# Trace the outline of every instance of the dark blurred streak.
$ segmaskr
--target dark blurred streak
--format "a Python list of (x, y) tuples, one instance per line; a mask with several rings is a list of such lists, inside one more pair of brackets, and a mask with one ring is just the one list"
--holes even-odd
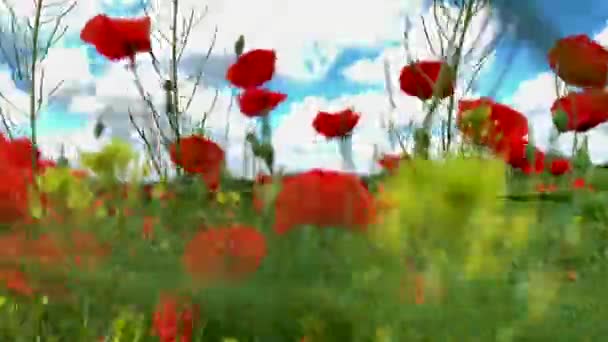
[(546, 17), (538, 4), (539, 0), (490, 0), (490, 4), (495, 11), (496, 15), (500, 22), (513, 29), (513, 31), (509, 33), (516, 44), (525, 44), (532, 48), (538, 55), (537, 57), (544, 59), (548, 51), (557, 39), (561, 38), (562, 33), (556, 20), (552, 20)]
[(505, 61), (502, 66), (495, 83), (491, 88), (489, 96), (494, 97), (498, 91), (500, 86), (507, 75), (513, 62), (523, 47), (527, 47), (532, 52), (531, 56), (536, 60), (532, 62), (545, 64), (546, 54), (551, 48), (555, 41), (562, 37), (562, 33), (557, 22), (546, 17), (538, 4), (540, 0), (489, 0), (490, 5), (501, 25), (508, 42)]

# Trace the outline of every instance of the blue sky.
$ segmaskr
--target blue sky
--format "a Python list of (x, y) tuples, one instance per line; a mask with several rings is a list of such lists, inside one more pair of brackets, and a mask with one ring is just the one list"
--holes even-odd
[[(182, 70), (186, 75), (191, 72), (209, 44), (213, 23), (219, 24), (218, 42), (206, 70), (206, 93), (200, 101), (201, 111), (208, 96), (216, 88), (224, 94), (230, 94), (222, 78), (226, 68), (232, 60), (231, 49), (234, 39), (243, 32), (247, 39), (247, 48), (276, 48), (279, 56), (277, 76), (267, 86), (288, 94), (288, 100), (277, 108), (273, 115), (276, 139), (285, 139), (281, 145), (294, 145), (294, 152), (284, 147), (287, 154), (313, 153), (307, 164), (326, 163), (333, 165), (331, 148), (321, 144), (313, 137), (306, 122), (316, 110), (329, 110), (352, 104), (374, 111), (379, 105), (385, 111), (384, 86), (378, 66), (383, 58), (390, 60), (394, 75), (406, 61), (399, 54), (405, 14), (411, 18), (413, 25), (414, 45), (409, 47), (418, 58), (428, 57), (429, 53), (420, 39), (421, 26), (416, 21), (419, 14), (425, 15), (424, 0), (383, 0), (384, 6), (337, 0), (329, 3), (325, 0), (286, 0), (279, 3), (271, 0), (209, 0), (209, 20), (199, 27), (185, 56)], [(522, 85), (543, 80), (548, 70), (543, 57), (556, 36), (583, 33), (593, 36), (607, 27), (608, 2), (588, 0), (502, 0), (491, 23), (495, 29), (517, 17), (517, 30), (503, 39), (495, 52), (494, 58), (481, 75), (476, 95), (490, 95), (524, 110), (540, 111), (527, 105), (532, 92), (521, 93)], [(67, 36), (52, 50), (55, 79), (66, 77), (68, 59), (62, 55), (69, 52), (75, 60), (68, 89), (42, 114), (39, 124), (40, 132), (54, 142), (73, 133), (79, 135), (71, 140), (78, 145), (99, 112), (125, 111), (126, 106), (136, 105), (136, 96), (120, 98), (122, 86), (129, 83), (127, 74), (121, 67), (106, 61), (91, 48), (83, 45), (78, 38), (79, 30), (87, 19), (100, 12), (115, 16), (133, 16), (142, 14), (137, 0), (91, 0), (79, 5), (67, 20), (70, 26)], [(410, 99), (400, 99), (401, 111), (414, 118), (419, 106)], [(361, 132), (361, 154), (369, 154), (367, 135)], [(232, 126), (242, 130), (251, 123), (239, 119)], [(183, 4), (201, 9), (201, 1), (183, 0)], [(153, 17), (160, 28), (166, 27), (167, 17)], [(14, 93), (21, 101), (24, 93), (4, 87), (0, 91)], [(496, 90), (497, 77), (506, 67), (507, 72)], [(314, 147), (301, 143), (301, 139), (314, 140)], [(27, 16), (28, 5), (16, 2)], [(376, 136), (381, 135), (365, 127), (360, 130)], [(77, 60), (85, 64), (84, 69), (77, 69)], [(125, 126), (127, 122), (119, 120), (113, 124)], [(523, 15), (535, 7), (534, 15)], [(225, 120), (237, 120), (238, 113)], [(537, 90), (544, 86), (527, 86)], [(217, 119), (216, 128), (224, 121)], [(222, 103), (226, 108), (228, 102), (225, 98)], [(76, 70), (83, 70), (80, 78)], [(0, 57), (0, 63), (8, 61)], [(140, 72), (151, 72), (149, 68)]]

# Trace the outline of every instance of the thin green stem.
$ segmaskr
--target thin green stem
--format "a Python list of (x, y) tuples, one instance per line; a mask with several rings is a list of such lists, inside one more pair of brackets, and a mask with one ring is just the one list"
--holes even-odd
[[(176, 154), (180, 155), (180, 138), (181, 134), (180, 129), (180, 117), (178, 85), (178, 55), (177, 44), (178, 40), (177, 29), (177, 22), (179, 6), (179, 0), (172, 0), (172, 22), (171, 31), (172, 35), (171, 40), (171, 65), (170, 82), (171, 88), (167, 90), (170, 95), (168, 97), (171, 102), (171, 112), (166, 114), (170, 117), (170, 122), (173, 122), (172, 127), (174, 131), (176, 150)], [(182, 171), (177, 169), (178, 176)]]
[(32, 56), (31, 73), (30, 96), (29, 100), (30, 108), (30, 127), (31, 131), (32, 153), (31, 157), (32, 161), (32, 167), (35, 173), (38, 163), (37, 146), (37, 128), (36, 121), (37, 117), (36, 96), (36, 77), (38, 53), (38, 42), (42, 9), (43, 5), (43, 0), (37, 0), (36, 3), (35, 14), (32, 37)]

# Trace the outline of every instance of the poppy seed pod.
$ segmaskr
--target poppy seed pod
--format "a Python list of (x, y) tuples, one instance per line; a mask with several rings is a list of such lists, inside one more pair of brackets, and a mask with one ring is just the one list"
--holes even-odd
[(555, 127), (559, 133), (563, 133), (567, 131), (568, 129), (568, 116), (566, 112), (562, 110), (557, 110), (554, 115), (552, 119)]

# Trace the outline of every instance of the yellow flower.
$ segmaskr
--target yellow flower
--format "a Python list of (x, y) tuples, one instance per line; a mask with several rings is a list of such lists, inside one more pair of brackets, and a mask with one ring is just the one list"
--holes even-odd
[(237, 192), (231, 191), (229, 192), (219, 192), (216, 197), (216, 201), (221, 205), (238, 205), (240, 202), (240, 194)]
[(241, 199), (240, 194), (240, 193), (232, 191), (228, 193), (231, 203), (235, 204), (239, 204)]
[[(93, 199), (94, 195), (89, 189), (86, 182), (73, 175), (72, 170), (68, 168), (60, 167), (46, 170), (43, 175), (38, 178), (38, 182), (40, 190), (45, 193), (50, 195), (55, 199), (60, 199), (68, 208), (75, 209), (84, 209), (89, 207)], [(32, 214), (36, 216), (40, 214), (39, 202), (38, 203), (32, 203)]]
[(112, 179), (118, 177), (122, 177), (126, 176), (127, 170), (130, 164), (135, 158), (136, 154), (131, 145), (119, 139), (114, 139), (99, 152), (82, 152), (80, 155), (80, 163), (84, 166), (90, 169), (95, 173), (108, 179)]
[(223, 192), (219, 192), (216, 197), (217, 202), (222, 205), (226, 204), (228, 199), (225, 193)]

